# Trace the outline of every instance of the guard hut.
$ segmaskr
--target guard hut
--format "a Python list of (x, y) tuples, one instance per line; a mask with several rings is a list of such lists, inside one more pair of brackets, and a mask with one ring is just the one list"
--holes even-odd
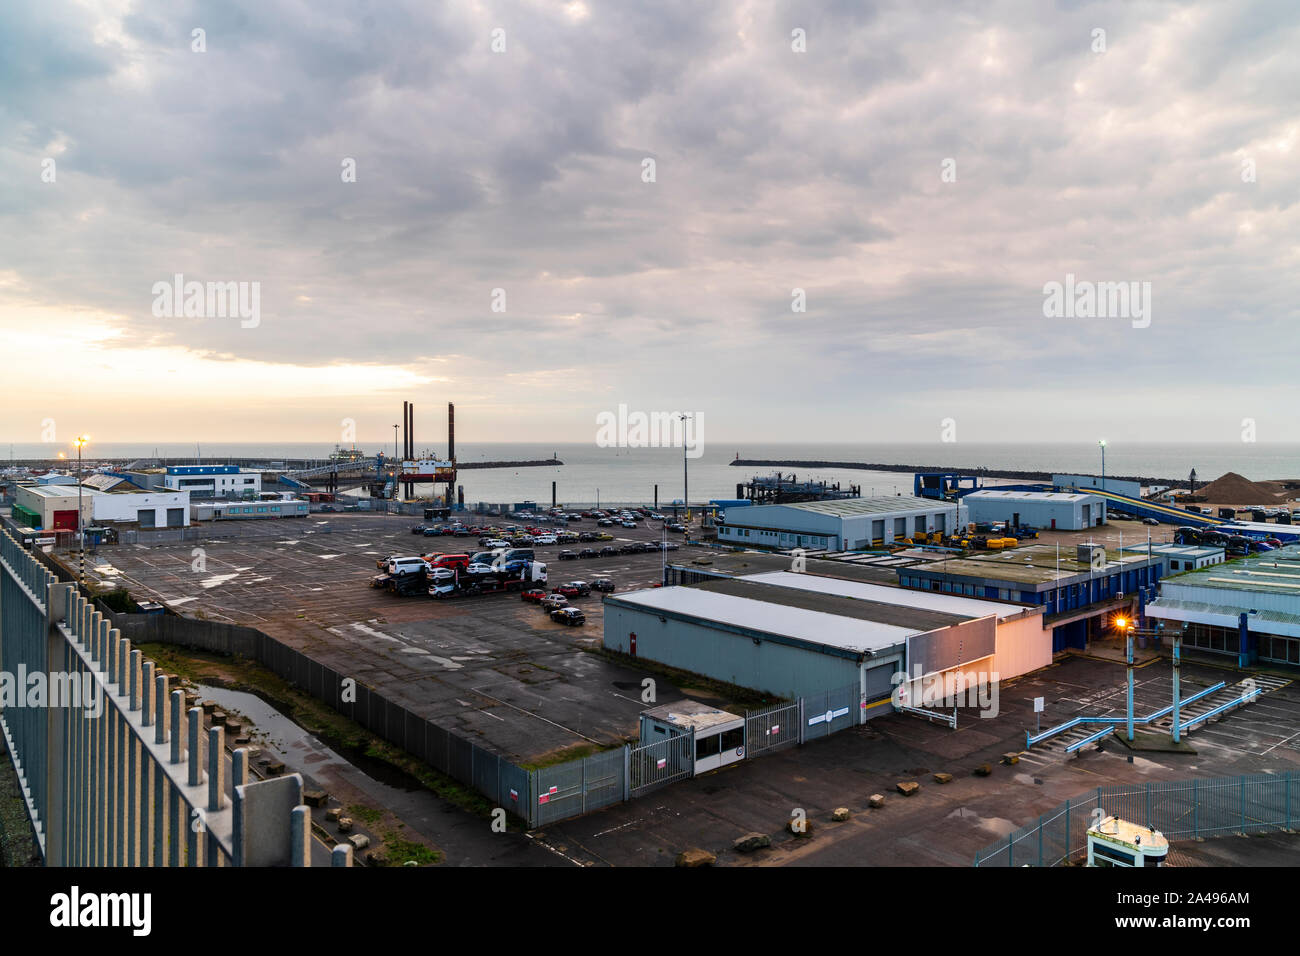
[(1139, 867), (1164, 865), (1169, 849), (1167, 838), (1160, 832), (1152, 828), (1142, 827), (1114, 816), (1107, 816), (1087, 831), (1088, 850), (1087, 867)]
[(654, 743), (674, 737), (691, 736), (694, 742), (691, 775), (697, 775), (745, 759), (745, 721), (743, 717), (697, 701), (683, 700), (644, 711), (641, 715), (640, 739), (642, 745)]

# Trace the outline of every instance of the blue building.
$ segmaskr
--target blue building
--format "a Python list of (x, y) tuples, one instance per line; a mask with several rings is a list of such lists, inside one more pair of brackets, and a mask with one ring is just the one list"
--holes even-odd
[(1155, 585), (1165, 573), (1167, 557), (1158, 553), (1108, 551), (1099, 545), (1084, 544), (1072, 549), (1040, 544), (938, 561), (897, 570), (899, 583), (905, 587), (1034, 605), (1044, 609), (1043, 627), (1053, 631), (1052, 650), (1081, 649), (1104, 629), (1110, 616), (1123, 613), (1141, 616), (1144, 604), (1155, 597)]

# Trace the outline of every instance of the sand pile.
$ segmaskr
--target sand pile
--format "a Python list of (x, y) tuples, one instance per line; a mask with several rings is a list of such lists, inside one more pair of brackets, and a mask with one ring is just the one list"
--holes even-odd
[(1281, 500), (1276, 491), (1269, 485), (1253, 482), (1236, 473), (1230, 472), (1210, 483), (1197, 488), (1196, 495), (1199, 499), (1211, 503), (1229, 505), (1240, 505), (1273, 504)]

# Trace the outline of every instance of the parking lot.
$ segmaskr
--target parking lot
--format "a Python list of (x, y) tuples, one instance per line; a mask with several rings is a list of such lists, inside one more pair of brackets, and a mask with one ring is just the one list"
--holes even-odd
[[(717, 854), (719, 865), (971, 866), (976, 852), (1056, 806), (1102, 786), (1300, 769), (1300, 684), (1281, 678), (1257, 701), (1189, 734), (1193, 753), (1134, 752), (1115, 739), (1086, 747), (1077, 757), (1050, 746), (1025, 749), (1025, 732), (1035, 730), (1034, 697), (1045, 696), (1044, 729), (1082, 713), (1101, 715), (1125, 711), (1124, 666), (1086, 657), (1067, 657), (1041, 671), (1002, 683), (997, 717), (981, 718), (976, 710), (962, 709), (957, 730), (910, 715), (890, 715), (811, 744), (730, 766), (593, 815), (557, 824), (536, 835), (537, 839), (585, 865), (672, 865), (677, 851), (696, 846)], [(1137, 672), (1136, 712), (1146, 714), (1170, 702), (1169, 661), (1156, 660)], [(1183, 665), (1184, 695), (1224, 679), (1231, 685), (1244, 675), (1199, 662)], [(732, 840), (752, 831), (769, 835), (772, 848), (745, 855), (732, 849)], [(785, 828), (797, 808), (814, 824), (811, 839), (796, 838)], [(904, 780), (921, 784), (915, 796), (903, 797), (894, 787)], [(830, 813), (839, 806), (851, 810), (849, 821), (833, 822)], [(1238, 863), (1249, 866), (1251, 841), (1243, 841)], [(884, 808), (868, 808), (869, 796), (884, 795)], [(952, 773), (952, 782), (939, 786), (932, 774)], [(1014, 766), (1001, 763), (1004, 752), (1020, 755)], [(973, 774), (983, 762), (992, 768), (989, 777)]]
[[(542, 610), (510, 593), (443, 601), (395, 595), (368, 587), (378, 560), (392, 554), (477, 552), (477, 538), (423, 537), (410, 533), (417, 519), (393, 515), (333, 514), (238, 525), (238, 537), (172, 545), (102, 547), (87, 569), (95, 583), (127, 587), (136, 600), (157, 599), (186, 616), (257, 627), (459, 735), (521, 763), (538, 763), (574, 747), (605, 748), (636, 736), (644, 672), (621, 667), (582, 649), (600, 646), (602, 632), (602, 597), (598, 592), (571, 600), (588, 616), (585, 626), (570, 627), (551, 621)], [(650, 553), (568, 561), (555, 560), (559, 551), (662, 539), (661, 523), (647, 521), (634, 529), (597, 529), (593, 520), (572, 524), (571, 530), (608, 531), (614, 541), (537, 548), (537, 559), (548, 563), (548, 589), (572, 579), (612, 578), (618, 591), (652, 586), (660, 580), (663, 556)], [(681, 547), (667, 556), (686, 561), (704, 552), (668, 533)], [(677, 690), (657, 677), (660, 698)], [(229, 535), (233, 522), (214, 529)]]

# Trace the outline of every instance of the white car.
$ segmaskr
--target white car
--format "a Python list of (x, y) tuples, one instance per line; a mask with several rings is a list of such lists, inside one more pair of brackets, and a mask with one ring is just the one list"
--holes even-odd
[(446, 599), (456, 597), (458, 594), (456, 587), (450, 584), (445, 584), (441, 585), (433, 585), (428, 590), (429, 596), (436, 599)]
[(456, 574), (453, 569), (444, 567), (434, 567), (428, 574), (429, 579), (434, 582), (443, 583), (455, 581)]
[(492, 565), (481, 562), (476, 562), (468, 564), (464, 572), (470, 575), (482, 575), (495, 573), (496, 569)]
[(665, 515), (655, 512), (650, 515), (650, 519), (661, 521), (666, 520)]
[(489, 549), (496, 548), (509, 548), (510, 544), (508, 541), (497, 538), (486, 540), (484, 547)]
[(556, 536), (552, 534), (538, 536), (534, 540), (534, 545), (554, 545), (558, 544)]
[(388, 560), (387, 573), (391, 575), (404, 574), (424, 570), (426, 573), (432, 569), (428, 562), (422, 557), (416, 556), (412, 557), (395, 557)]
[(635, 522), (629, 519), (621, 521), (622, 527), (626, 528), (635, 529), (637, 526)]

